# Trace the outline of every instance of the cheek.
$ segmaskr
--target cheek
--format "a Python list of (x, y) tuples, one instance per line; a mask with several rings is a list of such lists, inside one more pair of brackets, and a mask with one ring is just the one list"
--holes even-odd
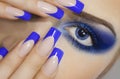
[(57, 45), (57, 47), (60, 47), (63, 51), (64, 49), (64, 53), (65, 53), (62, 61), (59, 67), (59, 71), (55, 79), (94, 79), (107, 67), (111, 60), (113, 56), (110, 55), (112, 54), (105, 54), (101, 55), (89, 54), (82, 51), (78, 51), (69, 44), (70, 43), (63, 38), (65, 37), (62, 37), (59, 41)]

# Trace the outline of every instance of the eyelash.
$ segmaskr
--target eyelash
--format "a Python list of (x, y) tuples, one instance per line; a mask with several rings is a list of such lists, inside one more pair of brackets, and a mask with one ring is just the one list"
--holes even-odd
[[(70, 42), (71, 40), (72, 45), (73, 45), (77, 48), (81, 50), (82, 49), (88, 52), (97, 53), (95, 52), (100, 52), (104, 50), (106, 50), (111, 47), (112, 47), (115, 41), (114, 39), (113, 43), (109, 44), (108, 45), (103, 42), (105, 40), (100, 40), (103, 38), (101, 38), (97, 35), (95, 31), (97, 29), (92, 29), (94, 28), (89, 25), (85, 23), (79, 22), (70, 22), (65, 24), (64, 24), (62, 29), (64, 37), (65, 36)], [(93, 45), (91, 46), (86, 46), (77, 41), (74, 37), (70, 35), (68, 31), (65, 29), (66, 27), (71, 28), (71, 27), (82, 28), (87, 30), (91, 38)], [(110, 37), (109, 34), (108, 37)], [(106, 44), (107, 47), (105, 47)], [(103, 44), (100, 44), (101, 43)]]

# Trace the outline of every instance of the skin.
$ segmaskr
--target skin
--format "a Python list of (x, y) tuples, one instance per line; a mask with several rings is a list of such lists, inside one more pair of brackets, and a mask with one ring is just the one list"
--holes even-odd
[[(114, 57), (118, 50), (120, 46), (119, 47), (120, 41), (120, 36), (119, 32), (120, 28), (120, 22), (119, 24), (120, 18), (120, 14), (119, 16), (120, 11), (119, 6), (120, 8), (119, 2), (120, 4), (120, 0), (104, 0), (104, 2), (100, 0), (82, 0), (82, 1), (85, 5), (84, 11), (97, 17), (105, 20), (111, 23), (112, 24), (116, 34), (117, 38), (117, 39), (116, 43), (112, 49), (103, 54), (97, 55), (93, 54), (89, 54), (81, 50), (76, 50), (64, 37), (64, 36), (61, 37), (56, 46), (57, 47), (61, 48), (64, 52), (65, 53), (63, 58), (60, 64), (58, 73), (57, 74), (55, 78), (56, 79), (94, 79), (98, 77), (102, 72), (110, 63)], [(2, 20), (1, 18), (0, 23), (1, 24), (0, 28), (4, 30), (0, 30), (1, 37), (1, 41), (6, 37), (9, 35), (17, 38), (14, 39), (19, 39), (18, 41), (26, 37), (30, 32), (35, 31), (39, 32), (42, 38), (49, 29), (52, 26), (57, 22), (55, 19), (51, 18), (42, 19), (38, 19), (34, 18), (31, 22), (28, 22), (18, 21), (14, 23), (14, 21)], [(66, 11), (66, 16), (62, 19), (65, 20), (69, 15), (73, 15), (71, 16), (75, 15), (70, 13), (72, 12)], [(17, 34), (19, 33), (20, 35), (18, 36)], [(9, 27), (9, 31), (8, 29)], [(10, 31), (10, 35), (9, 33)], [(27, 27), (28, 26), (30, 27)]]

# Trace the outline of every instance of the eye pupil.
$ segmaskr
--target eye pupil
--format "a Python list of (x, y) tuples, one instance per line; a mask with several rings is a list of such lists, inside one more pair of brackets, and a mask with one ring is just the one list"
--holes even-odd
[(78, 34), (82, 37), (86, 36), (87, 33), (86, 32), (84, 29), (82, 29), (78, 31)]
[(89, 34), (87, 30), (83, 28), (77, 28), (76, 31), (76, 35), (78, 39), (84, 40), (88, 38), (89, 36)]

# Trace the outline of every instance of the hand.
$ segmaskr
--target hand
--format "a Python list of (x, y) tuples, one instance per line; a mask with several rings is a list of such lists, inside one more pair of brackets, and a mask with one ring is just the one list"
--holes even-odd
[[(0, 51), (0, 56), (4, 58), (1, 59), (0, 66), (0, 79), (50, 79), (54, 78), (55, 75), (57, 71), (58, 65), (59, 64), (61, 60), (63, 55), (63, 51), (60, 49), (55, 47), (55, 45), (59, 38), (61, 34), (58, 30), (52, 27), (45, 36), (43, 40), (40, 40), (40, 36), (39, 35), (37, 32), (33, 32), (23, 41), (15, 47), (12, 51), (7, 54), (7, 50), (4, 46), (1, 51), (1, 48)], [(50, 53), (51, 51), (51, 55)]]
[[(27, 21), (31, 19), (31, 15), (30, 13), (40, 16), (45, 17), (49, 16), (48, 15), (53, 17), (57, 19), (61, 19), (64, 15), (64, 11), (61, 8), (62, 8), (67, 7), (65, 8), (69, 9), (74, 12), (79, 14), (83, 9), (84, 8), (84, 4), (78, 0), (54, 0), (56, 1), (52, 0), (53, 1), (49, 0), (1, 0), (0, 3), (0, 16), (1, 18), (14, 19), (21, 18), (19, 19), (25, 20)], [(57, 7), (61, 7), (59, 8)]]

